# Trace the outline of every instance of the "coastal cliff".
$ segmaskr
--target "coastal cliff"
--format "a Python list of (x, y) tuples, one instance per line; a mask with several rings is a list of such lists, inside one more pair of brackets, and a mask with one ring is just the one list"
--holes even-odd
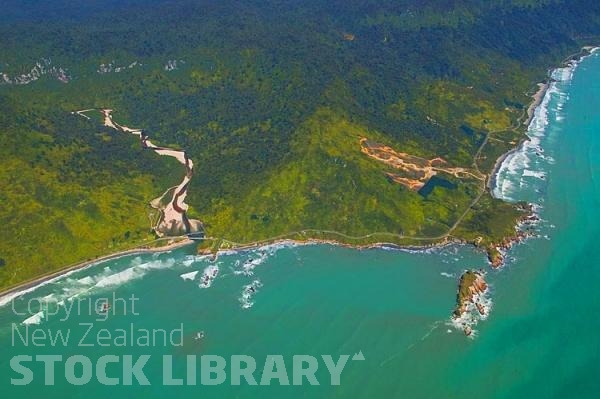
[(513, 245), (522, 241), (531, 236), (536, 235), (534, 227), (540, 220), (540, 219), (536, 212), (534, 205), (525, 203), (517, 205), (517, 209), (523, 214), (516, 219), (516, 224), (514, 230), (514, 234), (504, 237), (499, 241), (491, 244), (486, 248), (487, 256), (492, 268), (496, 269), (504, 266), (505, 254)]

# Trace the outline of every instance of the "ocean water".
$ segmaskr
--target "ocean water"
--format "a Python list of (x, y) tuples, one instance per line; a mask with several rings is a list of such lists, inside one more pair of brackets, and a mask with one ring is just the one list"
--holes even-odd
[[(466, 397), (505, 398), (596, 397), (600, 391), (600, 299), (600, 257), (596, 240), (600, 235), (600, 194), (598, 178), (600, 163), (600, 55), (595, 54), (575, 66), (554, 71), (554, 82), (530, 127), (531, 141), (505, 161), (494, 193), (509, 200), (525, 200), (535, 203), (542, 220), (536, 228), (539, 235), (509, 250), (507, 265), (500, 271), (487, 271), (493, 301), (491, 315), (477, 324), (475, 336), (470, 339), (450, 324), (459, 276), (467, 268), (488, 268), (484, 255), (467, 246), (450, 246), (425, 252), (414, 252), (378, 249), (356, 250), (325, 245), (295, 246), (284, 244), (238, 253), (223, 254), (215, 261), (194, 255), (192, 247), (165, 253), (130, 256), (98, 264), (51, 282), (0, 306), (0, 375), (4, 397), (88, 398), (121, 397), (334, 397), (461, 398)], [(79, 386), (70, 384), (65, 377), (65, 358), (76, 355), (87, 356), (93, 364), (103, 355), (151, 356), (143, 370), (151, 385), (142, 387), (135, 380), (131, 386), (104, 386), (94, 376), (89, 383)], [(260, 382), (269, 355), (282, 355), (291, 384), (294, 354), (319, 357), (315, 377), (321, 385), (280, 386), (276, 379), (268, 386), (233, 385), (228, 371), (231, 355), (247, 355), (256, 358), (255, 379)], [(227, 360), (225, 383), (215, 386), (200, 385), (200, 368), (196, 386), (164, 386), (162, 355), (172, 355), (174, 377), (187, 376), (187, 356), (220, 355)], [(170, 332), (182, 326), (183, 346), (162, 345), (147, 347), (129, 343), (123, 347), (108, 339), (108, 346), (98, 346), (97, 333), (102, 327), (115, 337), (119, 329), (163, 329)], [(22, 386), (11, 385), (11, 378), (22, 378), (10, 365), (11, 358), (21, 355), (63, 355), (56, 365), (54, 385), (46, 385), (43, 362), (22, 363), (33, 371), (32, 383)], [(351, 355), (361, 352), (365, 360), (348, 360), (338, 385), (331, 385), (330, 375), (320, 355)], [(120, 298), (136, 297), (135, 310), (115, 300), (105, 320), (86, 305), (91, 300), (114, 296)], [(33, 346), (32, 336), (37, 328), (52, 334), (71, 333), (67, 344)], [(109, 378), (122, 376), (122, 363), (111, 363), (105, 369)], [(39, 297), (56, 302), (38, 313)], [(78, 344), (89, 326), (81, 323), (92, 323), (92, 329), (82, 347)], [(72, 302), (82, 304), (79, 311), (65, 312)], [(26, 346), (15, 331), (30, 338)], [(84, 368), (77, 364), (74, 375), (80, 376)], [(199, 330), (205, 337), (196, 340)]]

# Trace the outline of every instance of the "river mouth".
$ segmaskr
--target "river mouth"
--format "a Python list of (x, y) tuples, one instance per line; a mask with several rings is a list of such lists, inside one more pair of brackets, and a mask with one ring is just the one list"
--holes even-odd
[[(189, 184), (193, 176), (193, 170), (194, 164), (185, 151), (177, 150), (171, 148), (158, 146), (151, 142), (149, 137), (143, 129), (124, 126), (114, 121), (112, 114), (113, 109), (84, 109), (73, 113), (91, 120), (87, 113), (92, 112), (99, 112), (103, 116), (103, 125), (121, 132), (138, 136), (143, 149), (149, 149), (162, 156), (169, 156), (174, 158), (185, 167), (185, 174), (180, 184), (167, 190), (160, 196), (150, 201), (150, 206), (159, 211), (159, 216), (153, 224), (152, 228), (159, 237), (178, 236), (187, 235), (191, 238), (202, 238), (204, 234), (203, 223), (199, 220), (188, 218), (187, 213), (189, 206), (185, 201), (188, 191)], [(169, 201), (164, 201), (171, 191), (173, 191)]]

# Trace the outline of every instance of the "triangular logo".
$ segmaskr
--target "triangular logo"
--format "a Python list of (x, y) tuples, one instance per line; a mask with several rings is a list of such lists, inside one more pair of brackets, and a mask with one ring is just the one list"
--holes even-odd
[(354, 354), (354, 357), (353, 355), (352, 360), (357, 360), (361, 361), (365, 360), (365, 358), (361, 351), (357, 352), (359, 353)]

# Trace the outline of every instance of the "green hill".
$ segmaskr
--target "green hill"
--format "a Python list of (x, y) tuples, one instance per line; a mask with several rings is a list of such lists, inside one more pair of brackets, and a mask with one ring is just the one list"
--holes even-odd
[[(359, 246), (380, 241), (423, 246), (451, 238), (473, 241), (485, 248), (514, 233), (514, 221), (523, 213), (514, 206), (492, 198), (484, 186), (497, 158), (524, 139), (525, 112), (537, 83), (547, 78), (546, 70), (600, 37), (600, 4), (590, 0), (542, 1), (298, 1), (106, 1), (101, 8), (94, 1), (74, 9), (68, 1), (22, 3), (8, 0), (0, 20), (0, 73), (12, 82), (45, 58), (46, 72), (27, 85), (0, 84), (0, 203), (0, 287), (6, 287), (68, 264), (151, 241), (148, 202), (180, 181), (183, 171), (175, 161), (141, 150), (138, 140), (103, 127), (100, 118), (88, 120), (71, 113), (86, 108), (112, 108), (117, 122), (146, 129), (155, 143), (185, 149), (196, 165), (187, 200), (191, 217), (203, 220), (207, 236), (241, 244), (278, 237), (330, 239)], [(361, 138), (388, 148), (393, 161), (377, 160), (362, 151)], [(428, 184), (428, 171), (434, 171), (438, 179)], [(408, 170), (398, 166), (398, 162), (410, 162)]]

